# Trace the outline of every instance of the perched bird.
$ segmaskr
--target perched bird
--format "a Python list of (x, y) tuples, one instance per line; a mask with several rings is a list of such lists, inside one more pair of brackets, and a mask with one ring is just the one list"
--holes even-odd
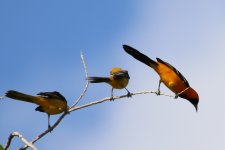
[(38, 111), (47, 113), (48, 117), (48, 128), (50, 128), (50, 115), (60, 114), (61, 113), (68, 110), (66, 109), (68, 108), (66, 99), (60, 93), (56, 91), (52, 92), (41, 92), (36, 95), (38, 96), (34, 96), (26, 94), (12, 90), (10, 90), (6, 92), (5, 96), (12, 99), (26, 102), (33, 103), (39, 105), (35, 110)]
[(121, 89), (125, 88), (128, 93), (127, 94), (128, 97), (131, 97), (131, 93), (127, 90), (126, 85), (127, 87), (130, 78), (127, 70), (122, 70), (121, 68), (115, 67), (117, 68), (112, 68), (112, 69), (110, 73), (110, 77), (88, 77), (88, 79), (90, 82), (91, 83), (99, 83), (103, 82), (107, 83), (112, 86), (111, 94), (111, 98), (113, 101), (113, 90), (116, 89)]
[(152, 68), (157, 72), (160, 77), (157, 94), (159, 95), (160, 93), (160, 85), (162, 81), (171, 91), (172, 91), (176, 94), (175, 98), (180, 97), (186, 99), (193, 104), (197, 112), (198, 109), (198, 105), (199, 99), (198, 93), (192, 88), (190, 86), (188, 82), (185, 78), (178, 70), (168, 63), (158, 58), (155, 59), (158, 61), (155, 61), (151, 59), (147, 56), (143, 54), (137, 50), (127, 45), (123, 45), (123, 47), (125, 51), (136, 59), (140, 61), (148, 66)]

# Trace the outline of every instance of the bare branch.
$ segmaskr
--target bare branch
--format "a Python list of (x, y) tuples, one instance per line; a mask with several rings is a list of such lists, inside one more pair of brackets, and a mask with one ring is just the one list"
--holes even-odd
[[(89, 81), (87, 80), (86, 79), (86, 84), (84, 89), (80, 96), (70, 108), (70, 109), (76, 106), (83, 97), (85, 94), (87, 90), (89, 85)], [(83, 65), (85, 73), (85, 79), (89, 78), (88, 77), (88, 73), (87, 68), (84, 57), (82, 51), (81, 52), (81, 58)]]
[[(110, 100), (113, 98), (111, 97), (106, 97), (106, 98), (92, 102), (90, 102), (90, 103), (75, 107), (74, 107), (70, 109), (69, 108), (69, 112), (70, 112), (80, 109), (91, 106), (101, 103), (102, 103), (106, 101)], [(131, 93), (130, 92), (131, 96), (143, 94), (155, 93), (158, 91), (139, 91), (141, 92)], [(121, 96), (117, 96), (113, 97), (114, 101), (115, 100), (121, 99), (127, 97), (127, 95), (123, 95)], [(170, 97), (175, 97), (173, 96), (168, 94), (160, 93), (160, 95), (162, 95)]]
[[(54, 128), (58, 126), (58, 125), (68, 113), (72, 112), (76, 110), (84, 108), (98, 104), (108, 101), (112, 99), (111, 97), (106, 97), (106, 98), (92, 102), (90, 102), (90, 103), (79, 106), (75, 106), (71, 107), (68, 111), (63, 113), (51, 128), (48, 129), (39, 135), (33, 140), (29, 143), (33, 144), (44, 136), (48, 133), (52, 131)], [(139, 92), (131, 93), (131, 96), (139, 95), (144, 94), (149, 94), (153, 93), (155, 94), (158, 92), (156, 91), (141, 91)], [(127, 97), (127, 95), (120, 95), (122, 96), (116, 96), (112, 98), (115, 100), (117, 100)], [(173, 97), (175, 96), (163, 93), (161, 93), (159, 94), (165, 96), (169, 97)], [(26, 145), (22, 148), (20, 148), (20, 150), (24, 150), (28, 148), (30, 146)]]
[[(49, 128), (39, 135), (29, 143), (32, 143), (33, 144), (43, 137), (47, 134), (51, 132), (51, 130), (52, 132), (54, 128), (56, 128), (63, 119), (68, 113), (69, 112), (64, 112), (54, 124), (55, 125), (53, 125)], [(20, 150), (24, 150), (28, 148), (30, 146), (26, 145), (25, 146), (19, 149)]]
[[(50, 132), (55, 129), (58, 125), (68, 113), (70, 111), (68, 110), (65, 112), (64, 112), (54, 124), (54, 125), (49, 128), (39, 135), (34, 139), (30, 142), (33, 144), (34, 143)], [(67, 109), (69, 109), (75, 107), (83, 97), (85, 94), (88, 88), (89, 83), (86, 79), (86, 84), (84, 89), (80, 96), (70, 108)], [(85, 73), (85, 78), (86, 76), (85, 80), (88, 76), (87, 67), (85, 62), (84, 57), (81, 51), (81, 58), (83, 65)], [(20, 148), (20, 150), (24, 150), (28, 148), (28, 145), (23, 146), (25, 147)]]
[(26, 145), (34, 150), (38, 150), (34, 145), (29, 142), (18, 132), (14, 132), (12, 133), (11, 133), (5, 146), (5, 150), (7, 150), (9, 147), (13, 138), (16, 136), (20, 138), (20, 140), (26, 144)]

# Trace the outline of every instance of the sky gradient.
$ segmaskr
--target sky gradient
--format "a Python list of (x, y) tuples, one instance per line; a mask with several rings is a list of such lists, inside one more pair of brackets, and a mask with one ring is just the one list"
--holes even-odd
[[(198, 91), (200, 97), (199, 110), (196, 114), (194, 107), (187, 101), (181, 98), (175, 99), (163, 96), (157, 96), (153, 94), (142, 95), (113, 102), (108, 102), (91, 107), (76, 111), (67, 116), (56, 129), (35, 144), (38, 149), (75, 149), (84, 150), (88, 149), (99, 150), (149, 149), (160, 150), (200, 150), (225, 149), (225, 121), (224, 117), (225, 111), (224, 89), (225, 77), (224, 65), (225, 47), (225, 2), (221, 0), (185, 0), (181, 1), (175, 0), (165, 0), (149, 1), (145, 0), (103, 1), (91, 2), (86, 0), (68, 1), (51, 0), (47, 1), (0, 1), (0, 49), (1, 53), (0, 66), (1, 70), (0, 91), (4, 96), (5, 91), (12, 89), (31, 94), (35, 94), (44, 91), (58, 91), (64, 95), (70, 105), (79, 96), (85, 86), (85, 77), (80, 57), (80, 50), (85, 55), (89, 76), (108, 76), (111, 68), (119, 66), (124, 69), (128, 70), (131, 78), (127, 88), (132, 92), (144, 90), (157, 90), (159, 77), (152, 69), (137, 61), (123, 51), (122, 45), (127, 44), (133, 46), (153, 59), (158, 57), (176, 67), (187, 79), (190, 85)], [(10, 133), (14, 131), (20, 131), (29, 141), (47, 128), (47, 115), (34, 111), (36, 105), (5, 99), (0, 101), (0, 112), (1, 116), (0, 131), (0, 144), (4, 145)], [(86, 103), (110, 96), (110, 87), (105, 84), (91, 84), (86, 95), (80, 104)], [(16, 138), (9, 149), (17, 149), (24, 144)], [(125, 94), (126, 90), (115, 90), (115, 95)], [(161, 91), (172, 94), (163, 84)], [(59, 116), (51, 116), (52, 124)]]

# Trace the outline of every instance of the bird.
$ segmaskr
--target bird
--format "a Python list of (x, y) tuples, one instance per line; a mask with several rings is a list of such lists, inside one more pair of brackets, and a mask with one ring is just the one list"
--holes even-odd
[(136, 49), (132, 47), (127, 45), (123, 45), (123, 50), (124, 48), (125, 52), (132, 56), (136, 59), (143, 63), (152, 68), (157, 72), (160, 77), (158, 88), (157, 95), (160, 95), (160, 84), (163, 83), (164, 83), (166, 87), (168, 87), (171, 91), (175, 93), (175, 98), (180, 97), (187, 100), (195, 107), (196, 111), (198, 110), (199, 95), (198, 94), (189, 84), (186, 78), (174, 67), (170, 64), (164, 61), (159, 58), (156, 58), (157, 61), (154, 61), (144, 54), (140, 52)]
[(117, 67), (113, 68), (112, 68), (110, 72), (110, 77), (88, 77), (87, 80), (91, 83), (100, 83), (104, 82), (110, 85), (111, 85), (112, 89), (111, 90), (111, 100), (114, 100), (113, 95), (113, 90), (116, 89), (125, 89), (127, 92), (127, 96), (130, 97), (131, 97), (131, 93), (129, 91), (126, 87), (128, 85), (130, 77), (127, 70), (122, 70), (121, 68)]
[(63, 95), (56, 91), (52, 92), (41, 92), (34, 96), (26, 94), (14, 90), (10, 90), (6, 92), (5, 96), (12, 99), (26, 102), (33, 103), (39, 105), (35, 110), (41, 112), (47, 113), (48, 117), (48, 129), (51, 128), (50, 123), (50, 115), (54, 115), (59, 114), (63, 112), (66, 112), (68, 107), (67, 105), (67, 101)]

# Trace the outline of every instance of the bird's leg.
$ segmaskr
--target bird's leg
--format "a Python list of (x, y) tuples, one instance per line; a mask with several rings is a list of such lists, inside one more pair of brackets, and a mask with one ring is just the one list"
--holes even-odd
[(160, 90), (161, 80), (159, 80), (158, 89), (156, 93), (157, 96), (160, 95)]
[(113, 87), (111, 90), (111, 96), (110, 101), (114, 101), (113, 94)]
[(128, 89), (126, 88), (125, 88), (127, 92), (127, 97), (132, 97), (132, 96)]
[[(46, 114), (48, 115), (48, 129), (50, 129), (51, 128), (50, 124), (50, 114)], [(51, 132), (52, 130), (52, 129), (49, 131)]]

